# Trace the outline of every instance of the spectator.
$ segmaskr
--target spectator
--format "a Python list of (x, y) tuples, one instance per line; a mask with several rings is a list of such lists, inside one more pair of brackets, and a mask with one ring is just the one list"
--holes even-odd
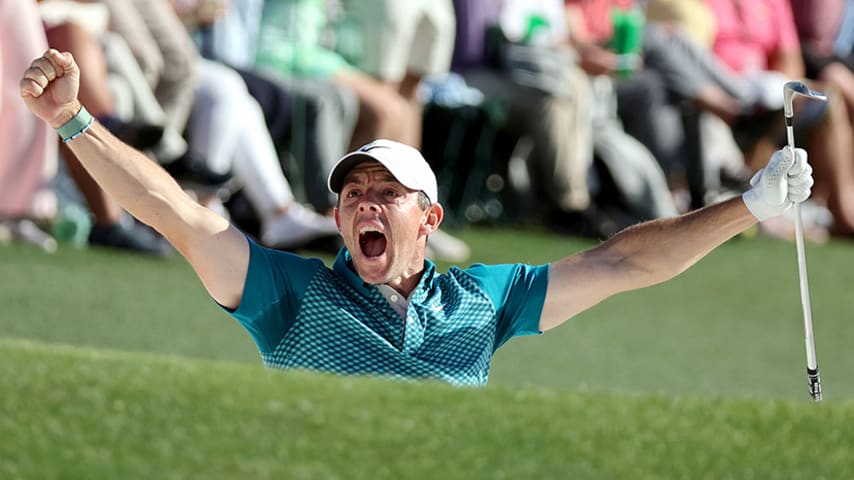
[[(204, 162), (205, 169), (216, 176), (225, 178), (233, 171), (238, 186), (243, 188), (261, 220), (260, 241), (267, 246), (283, 249), (294, 249), (317, 237), (336, 236), (337, 229), (331, 216), (318, 215), (296, 202), (291, 189), (285, 177), (259, 105), (249, 93), (241, 76), (230, 67), (208, 60), (201, 59), (190, 52), (188, 61), (193, 62), (198, 73), (187, 131), (190, 145), (189, 158)], [(167, 9), (153, 19), (151, 15), (125, 16), (125, 21), (136, 30), (150, 30), (152, 37), (162, 25), (180, 25), (180, 30), (169, 28), (169, 35), (173, 37), (169, 44), (186, 46), (187, 51), (196, 52), (183, 23), (178, 22), (178, 13), (171, 4), (164, 2)], [(206, 21), (214, 21), (219, 11), (214, 11)], [(196, 15), (208, 13), (204, 11), (196, 10)], [(204, 203), (211, 199), (201, 198)], [(189, 13), (185, 5), (183, 12)]]
[[(263, 109), (268, 130), (284, 163), (292, 156), (297, 166), (286, 165), (286, 171), (295, 170), (302, 172), (302, 185), (306, 200), (319, 212), (331, 212), (336, 200), (326, 187), (326, 177), (317, 173), (327, 171), (346, 152), (353, 134), (359, 112), (358, 101), (351, 89), (327, 79), (305, 78), (276, 71), (260, 71), (255, 63), (263, 5), (262, 0), (232, 0), (223, 17), (205, 26), (195, 20), (196, 32), (201, 38), (203, 54), (232, 67), (241, 74), (250, 92)], [(184, 9), (198, 8), (198, 5), (187, 4)], [(185, 11), (185, 18), (192, 15)]]
[(659, 23), (669, 28), (675, 28), (692, 40), (702, 48), (711, 48), (716, 32), (717, 25), (710, 19), (714, 19), (703, 0), (645, 0), (644, 5), (644, 12), (648, 20)]
[(345, 14), (357, 25), (362, 46), (361, 53), (355, 63), (357, 67), (383, 82), (398, 92), (405, 101), (407, 107), (399, 120), (405, 126), (399, 140), (420, 148), (423, 108), (417, 94), (422, 77), (446, 74), (450, 67), (454, 43), (455, 20), (452, 0), (342, 0)]
[[(123, 210), (113, 197), (103, 190), (79, 162), (75, 156), (63, 142), (60, 147), (67, 170), (84, 199), (94, 219), (88, 238), (88, 244), (159, 256), (168, 255), (172, 250), (163, 239), (135, 221), (126, 218)], [(104, 119), (104, 123), (126, 140), (133, 141), (140, 147), (152, 146), (150, 140), (156, 141), (163, 130), (155, 128), (154, 134), (142, 133), (115, 118), (115, 102), (108, 85), (106, 61), (101, 48), (90, 32), (75, 22), (64, 22), (46, 27), (47, 42), (53, 47), (72, 51), (80, 60), (80, 69), (86, 72), (87, 79), (80, 84), (80, 96), (89, 103), (95, 116)], [(153, 135), (153, 139), (146, 138)]]
[[(732, 77), (720, 63), (682, 34), (680, 30), (665, 28), (654, 22), (643, 22), (637, 2), (621, 0), (566, 0), (566, 10), (572, 24), (570, 29), (572, 42), (579, 52), (581, 66), (590, 73), (610, 75), (616, 78), (618, 112), (627, 130), (651, 150), (667, 174), (674, 191), (686, 182), (692, 191), (690, 207), (697, 208), (706, 202), (708, 194), (718, 188), (717, 184), (704, 176), (706, 169), (699, 139), (696, 112), (709, 112), (731, 124), (751, 106), (743, 83)], [(639, 43), (637, 52), (616, 52), (610, 46), (615, 41), (612, 15), (615, 10), (634, 17)]]
[[(782, 98), (782, 85), (785, 80), (804, 78), (805, 69), (790, 3), (785, 0), (757, 0), (749, 2), (734, 0), (707, 0), (719, 25), (713, 51), (734, 70), (758, 84), (774, 78), (781, 79), (771, 83), (769, 93), (775, 98)], [(825, 204), (833, 215), (832, 233), (844, 236), (854, 236), (854, 163), (851, 158), (854, 147), (851, 123), (844, 105), (838, 97), (831, 96), (826, 106), (816, 102), (806, 103), (796, 116), (796, 125), (805, 120), (808, 136), (807, 141), (815, 153), (812, 158), (815, 168), (815, 199)], [(773, 149), (782, 142), (782, 119), (775, 120), (747, 155), (749, 165), (757, 170), (760, 156)], [(766, 21), (753, 21), (760, 18)]]
[(321, 40), (328, 26), (327, 12), (321, 0), (265, 0), (255, 64), (258, 68), (275, 72), (281, 75), (331, 80), (350, 89), (359, 99), (359, 116), (350, 143), (350, 147), (366, 143), (376, 138), (402, 139), (409, 117), (405, 114), (407, 106), (399, 95), (349, 63), (340, 55), (323, 45)]
[(821, 3), (808, 0), (791, 0), (793, 15), (797, 29), (806, 71), (807, 78), (817, 80), (827, 85), (828, 90), (841, 96), (846, 106), (849, 118), (854, 118), (854, 74), (852, 70), (854, 63), (850, 41), (837, 44), (837, 40), (842, 30), (843, 22), (849, 17), (854, 25), (854, 15), (847, 17), (845, 12), (849, 10), (854, 14), (854, 3), (843, 0), (828, 0)]
[(0, 245), (5, 240), (13, 239), (40, 246), (48, 252), (56, 249), (56, 242), (38, 227), (34, 221), (41, 223), (51, 220), (56, 214), (56, 199), (49, 184), (56, 172), (57, 162), (56, 140), (48, 125), (30, 114), (20, 97), (18, 79), (22, 70), (26, 68), (32, 57), (47, 49), (47, 42), (35, 2), (31, 0), (0, 0), (0, 146)]
[[(593, 157), (591, 87), (585, 74), (569, 64), (556, 72), (554, 82), (531, 80), (528, 84), (520, 83), (508, 66), (501, 68), (493, 67), (499, 60), (488, 57), (497, 48), (486, 44), (490, 30), (500, 29), (500, 20), (509, 9), (505, 0), (455, 0), (454, 4), (457, 24), (453, 68), (465, 78), (466, 83), (482, 92), (489, 101), (497, 102), (508, 109), (506, 124), (500, 127), (518, 136), (529, 135), (533, 143), (532, 168), (551, 207), (563, 212), (579, 212), (591, 207), (591, 197), (588, 184)], [(525, 52), (529, 60), (537, 52), (566, 60), (572, 56), (559, 26), (563, 24), (558, 0), (552, 3), (558, 7), (550, 25), (555, 31), (547, 45), (531, 46)], [(538, 15), (546, 16), (549, 12), (534, 8)], [(523, 23), (526, 17), (517, 19)], [(558, 86), (553, 89), (547, 83)]]
[(306, 242), (322, 237), (336, 236), (338, 232), (333, 217), (318, 215), (296, 202), (290, 187), (282, 172), (273, 143), (265, 126), (263, 114), (259, 105), (249, 94), (241, 76), (230, 67), (202, 59), (199, 70), (200, 74), (188, 130), (191, 148), (197, 158), (206, 158), (210, 170), (224, 175), (233, 169), (235, 178), (247, 194), (261, 220), (260, 240), (266, 246), (282, 249), (293, 249), (303, 246)]
[[(612, 159), (612, 147), (624, 141), (635, 147), (634, 154), (619, 159), (617, 164), (608, 164), (631, 215), (645, 219), (676, 215), (676, 210), (669, 196), (660, 170), (646, 150), (623, 133), (608, 117), (606, 102), (596, 95), (586, 74), (572, 63), (573, 52), (568, 45), (561, 1), (532, 3), (504, 1), (456, 0), (457, 30), (454, 69), (462, 73), (468, 83), (482, 91), (488, 100), (501, 102), (508, 107), (507, 122), (502, 128), (518, 136), (529, 136), (533, 141), (532, 168), (551, 209), (557, 210), (550, 220), (575, 233), (586, 232), (598, 236), (610, 236), (614, 227), (608, 227), (593, 200), (589, 181), (594, 175), (591, 170), (595, 145), (605, 163)], [(499, 25), (508, 41), (500, 47), (486, 45), (487, 31)], [(540, 27), (535, 38), (524, 38), (530, 17), (541, 19), (546, 26)], [(503, 50), (509, 52), (500, 59), (489, 58), (489, 51)], [(558, 63), (560, 68), (537, 68)], [(631, 176), (631, 182), (621, 181)]]
[[(409, 127), (410, 116), (407, 112), (409, 107), (399, 94), (347, 62), (342, 56), (321, 44), (322, 35), (327, 27), (327, 14), (324, 5), (318, 0), (266, 0), (260, 32), (259, 48), (256, 57), (256, 66), (285, 75), (296, 75), (310, 78), (329, 79), (352, 90), (359, 100), (359, 116), (350, 144), (352, 148), (380, 138), (401, 139)], [(431, 238), (430, 248), (434, 249), (437, 256), (451, 260), (458, 261), (468, 257), (469, 250), (466, 244), (443, 231), (438, 231)]]
[[(198, 69), (198, 53), (169, 0), (93, 0), (107, 5), (110, 12), (110, 29), (118, 34), (126, 41), (165, 114), (165, 126), (168, 131), (183, 132), (192, 107)], [(166, 141), (152, 150), (160, 164), (167, 164), (180, 159), (186, 152), (186, 144), (168, 136)]]

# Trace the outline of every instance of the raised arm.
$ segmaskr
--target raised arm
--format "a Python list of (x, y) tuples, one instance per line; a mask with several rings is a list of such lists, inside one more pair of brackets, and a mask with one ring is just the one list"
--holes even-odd
[[(71, 140), (67, 144), (94, 179), (132, 215), (162, 233), (190, 263), (212, 297), (226, 307), (235, 308), (239, 304), (248, 267), (249, 249), (246, 238), (225, 219), (200, 205), (188, 196), (169, 174), (148, 158), (111, 135), (105, 128), (95, 122), (82, 134)], [(77, 98), (80, 72), (70, 53), (63, 53), (50, 49), (41, 57), (35, 60), (23, 76), (20, 86), (22, 97), (32, 112), (55, 128), (65, 125), (81, 111), (82, 106)]]
[(554, 327), (616, 293), (642, 288), (668, 280), (689, 268), (719, 245), (757, 222), (783, 213), (795, 203), (808, 199), (813, 182), (805, 151), (786, 148), (774, 154), (766, 167), (752, 179), (753, 188), (741, 196), (676, 217), (656, 220), (633, 226), (619, 233), (599, 246), (554, 262), (551, 266), (548, 289), (539, 328), (544, 331)]

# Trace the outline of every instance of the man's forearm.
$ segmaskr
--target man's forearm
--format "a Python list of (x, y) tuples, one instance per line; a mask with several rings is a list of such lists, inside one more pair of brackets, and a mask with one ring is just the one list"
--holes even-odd
[(117, 200), (119, 204), (135, 217), (168, 236), (177, 234), (186, 222), (182, 212), (188, 212), (197, 205), (185, 193), (173, 178), (159, 166), (141, 153), (121, 142), (102, 126), (96, 122), (84, 134), (67, 143), (71, 150), (90, 174), (107, 193)]
[(774, 153), (766, 166), (751, 182), (754, 187), (741, 196), (677, 217), (655, 220), (628, 228), (597, 247), (559, 260), (551, 264), (549, 285), (539, 327), (544, 330), (559, 325), (576, 314), (619, 292), (642, 288), (668, 280), (689, 268), (715, 248), (756, 223), (759, 218), (767, 219), (784, 213), (795, 204), (802, 202), (809, 197), (813, 181), (806, 151), (788, 148)]
[(630, 267), (626, 271), (631, 274), (625, 279), (630, 282), (626, 289), (640, 288), (667, 280), (686, 270), (718, 246), (756, 223), (756, 219), (746, 207), (741, 197), (736, 197), (729, 200), (697, 210), (681, 216), (650, 221), (631, 227), (616, 235), (600, 247), (630, 263)]

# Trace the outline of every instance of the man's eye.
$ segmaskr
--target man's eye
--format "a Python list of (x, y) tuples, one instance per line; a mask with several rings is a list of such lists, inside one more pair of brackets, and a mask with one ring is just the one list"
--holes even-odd
[(399, 194), (394, 190), (386, 190), (385, 194), (386, 196), (395, 197), (399, 196)]
[(352, 190), (346, 193), (346, 195), (347, 198), (353, 198), (358, 196), (359, 194), (359, 192), (355, 190)]

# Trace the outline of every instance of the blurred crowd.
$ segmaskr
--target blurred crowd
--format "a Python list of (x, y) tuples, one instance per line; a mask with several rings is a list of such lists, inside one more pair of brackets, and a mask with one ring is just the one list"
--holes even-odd
[[(447, 206), (450, 227), (476, 222), (538, 223), (563, 233), (605, 237), (634, 222), (682, 213), (745, 191), (754, 172), (786, 141), (783, 117), (783, 83), (796, 78), (829, 95), (826, 103), (806, 99), (795, 103), (796, 138), (810, 153), (816, 180), (813, 197), (802, 207), (808, 240), (854, 236), (854, 0), (194, 0), (0, 0), (0, 244), (16, 241), (35, 244), (50, 252), (60, 243), (103, 246), (156, 256), (170, 255), (170, 247), (158, 233), (132, 219), (97, 185), (50, 128), (27, 111), (17, 89), (21, 73), (49, 47), (72, 52), (82, 71), (79, 99), (106, 128), (159, 163), (202, 203), (227, 217), (266, 246), (290, 250), (316, 242), (337, 247), (337, 230), (331, 215), (336, 199), (326, 189), (326, 173), (342, 154), (380, 137), (420, 147), (440, 178), (440, 200)], [(442, 229), (429, 239), (430, 255), (453, 261), (465, 260), (470, 249)], [(761, 233), (790, 239), (795, 231), (791, 217), (761, 223)]]

